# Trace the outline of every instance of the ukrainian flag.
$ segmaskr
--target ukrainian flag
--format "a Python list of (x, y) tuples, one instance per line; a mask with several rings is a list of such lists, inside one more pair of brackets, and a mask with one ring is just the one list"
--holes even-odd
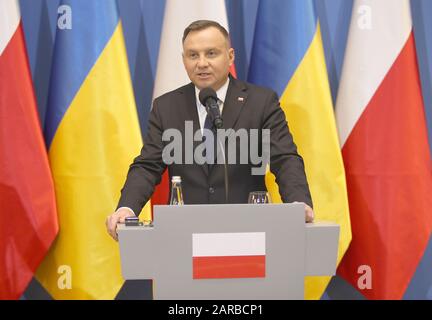
[[(281, 106), (285, 114), (299, 152), (304, 159), (307, 178), (311, 191), (316, 219), (333, 221), (339, 224), (341, 228), (339, 244), (338, 264), (346, 251), (351, 240), (351, 232), (345, 175), (334, 115), (323, 49), (320, 27), (312, 0), (279, 0), (265, 1), (261, 0), (259, 4), (248, 81), (272, 88), (279, 94)], [(320, 299), (331, 277), (307, 277), (305, 285), (305, 299)], [(266, 177), (266, 183), (273, 200), (282, 202), (273, 175), (269, 173)]]
[(109, 237), (105, 228), (105, 219), (116, 207), (129, 165), (142, 146), (142, 141), (125, 49), (121, 22), (119, 18), (117, 5), (114, 0), (70, 0), (62, 1), (59, 12), (46, 119), (45, 134), (56, 192), (60, 227), (59, 235), (37, 273), (37, 278), (55, 299), (113, 299), (123, 284), (121, 274), (118, 244)]

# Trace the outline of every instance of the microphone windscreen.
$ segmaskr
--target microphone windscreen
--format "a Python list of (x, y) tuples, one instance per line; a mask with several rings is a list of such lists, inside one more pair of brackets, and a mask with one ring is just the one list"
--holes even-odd
[(215, 90), (210, 87), (209, 87), (202, 89), (199, 94), (199, 99), (201, 103), (201, 104), (205, 106), (207, 101), (209, 98), (213, 98), (216, 102), (218, 98)]

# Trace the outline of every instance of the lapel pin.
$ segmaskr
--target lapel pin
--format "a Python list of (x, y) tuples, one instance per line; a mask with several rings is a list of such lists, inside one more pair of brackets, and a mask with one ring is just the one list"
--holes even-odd
[(241, 102), (245, 101), (244, 100), (244, 98), (242, 97), (238, 97), (238, 101)]

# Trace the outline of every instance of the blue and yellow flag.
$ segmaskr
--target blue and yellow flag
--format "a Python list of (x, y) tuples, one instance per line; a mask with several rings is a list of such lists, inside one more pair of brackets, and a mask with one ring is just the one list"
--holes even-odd
[(56, 190), (60, 229), (59, 236), (37, 272), (37, 278), (55, 299), (111, 299), (115, 297), (124, 282), (121, 275), (118, 244), (108, 236), (104, 223), (106, 218), (116, 207), (129, 165), (140, 150), (142, 142), (123, 37), (122, 27), (115, 0), (68, 0), (60, 3), (45, 129), (45, 135)]
[[(312, 0), (274, 0), (270, 1), (260, 1), (258, 11), (248, 81), (272, 88), (279, 94), (281, 106), (285, 114), (299, 153), (303, 158), (314, 205), (315, 219), (333, 221), (339, 224), (341, 228), (339, 244), (338, 264), (344, 254), (351, 240), (351, 230), (344, 168), (338, 139), (326, 67), (319, 23)], [(305, 285), (305, 299), (320, 299), (331, 277), (307, 277)], [(273, 174), (268, 173), (266, 177), (267, 188), (275, 202), (282, 202)]]

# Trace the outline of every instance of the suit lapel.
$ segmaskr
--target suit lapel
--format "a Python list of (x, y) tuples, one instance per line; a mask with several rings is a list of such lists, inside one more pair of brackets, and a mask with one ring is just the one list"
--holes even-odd
[(190, 84), (182, 88), (183, 89), (179, 92), (183, 95), (183, 99), (182, 99), (177, 102), (181, 102), (183, 103), (185, 107), (184, 108), (187, 112), (187, 116), (183, 119), (186, 121), (193, 121), (193, 127), (194, 132), (199, 128), (200, 128), (199, 120), (197, 111), (195, 93), (195, 88), (194, 86), (191, 82)]
[(225, 100), (222, 114), (224, 129), (234, 128), (235, 125), (246, 101), (247, 97), (247, 92), (246, 88), (243, 83), (242, 83), (231, 77), (229, 86), (227, 91), (227, 95)]
[[(195, 133), (198, 129), (200, 140), (202, 140), (201, 132), (200, 130), (201, 128), (198, 115), (197, 108), (196, 104), (195, 87), (192, 82), (189, 85), (185, 86), (181, 92), (184, 96), (182, 101), (185, 105), (185, 109), (187, 110), (187, 115), (184, 119), (184, 121), (191, 120), (193, 121), (193, 136)], [(209, 174), (208, 165), (200, 165), (207, 176)], [(195, 141), (194, 139), (193, 146), (193, 153), (199, 144), (203, 143), (200, 141)]]
[[(240, 82), (231, 77), (230, 78), (230, 83), (224, 105), (222, 113), (223, 123), (223, 127), (225, 130), (229, 129), (233, 129), (246, 102), (247, 96), (247, 89), (242, 82)], [(217, 154), (215, 159), (217, 159), (221, 150), (219, 144), (218, 145)]]

